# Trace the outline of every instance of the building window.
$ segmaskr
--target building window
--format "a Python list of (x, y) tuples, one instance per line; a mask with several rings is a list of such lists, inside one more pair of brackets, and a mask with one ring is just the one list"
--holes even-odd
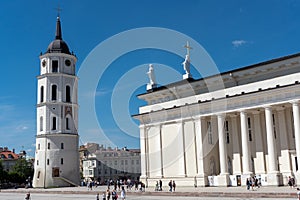
[(37, 160), (37, 167), (39, 164), (39, 160)]
[(38, 144), (38, 150), (40, 150), (40, 144)]
[(226, 142), (228, 145), (230, 142), (230, 136), (229, 129), (229, 125), (228, 121), (225, 121), (225, 128)]
[(129, 164), (128, 163), (127, 159), (126, 161), (125, 159), (125, 165)]
[(133, 159), (131, 164), (134, 165), (134, 161)]
[(52, 91), (52, 96), (51, 100), (54, 101), (58, 100), (57, 99), (57, 85), (52, 85), (51, 90), (52, 90), (51, 93)]
[(40, 177), (40, 171), (38, 171), (37, 179), (41, 178)]
[(252, 132), (251, 119), (249, 116), (247, 120), (248, 124), (248, 131), (249, 141), (252, 141)]
[(58, 60), (53, 60), (52, 63), (52, 71), (53, 73), (57, 73), (58, 71)]
[(64, 161), (62, 157), (61, 159), (61, 165), (65, 164), (64, 163)]
[(275, 116), (276, 115), (272, 114), (272, 121), (273, 127), (274, 137), (276, 140), (276, 125)]
[(207, 122), (207, 126), (208, 140), (208, 144), (213, 144), (212, 137), (212, 132), (211, 121), (209, 121)]
[(69, 117), (66, 117), (66, 130), (70, 130), (69, 123)]
[(41, 86), (40, 91), (40, 101), (41, 103), (44, 102), (44, 86)]
[(43, 117), (41, 115), (40, 120), (40, 131), (43, 131)]
[(50, 149), (50, 143), (48, 143), (47, 148)]
[(136, 160), (136, 164), (138, 165), (139, 164), (139, 160)]
[(47, 160), (47, 165), (49, 165), (49, 161), (50, 162), (48, 158)]
[(52, 120), (52, 130), (56, 130), (56, 117), (53, 117)]
[(66, 102), (71, 102), (71, 91), (70, 86), (66, 86)]
[(121, 160), (121, 165), (124, 165), (124, 160)]
[(64, 143), (61, 143), (61, 149), (64, 149)]
[(117, 165), (117, 160), (116, 161), (115, 159), (114, 164)]

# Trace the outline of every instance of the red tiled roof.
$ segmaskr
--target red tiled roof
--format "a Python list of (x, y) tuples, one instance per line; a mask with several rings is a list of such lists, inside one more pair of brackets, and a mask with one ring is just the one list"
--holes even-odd
[(18, 159), (19, 157), (19, 156), (11, 151), (3, 151), (1, 152), (0, 153), (0, 159)]

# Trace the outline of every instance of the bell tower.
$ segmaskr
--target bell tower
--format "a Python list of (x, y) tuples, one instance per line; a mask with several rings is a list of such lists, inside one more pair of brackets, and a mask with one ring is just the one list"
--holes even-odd
[(45, 188), (52, 187), (62, 187), (74, 185), (78, 185), (80, 180), (79, 165), (78, 140), (79, 142), (78, 127), (78, 79), (75, 73), (75, 69), (77, 58), (73, 53), (70, 53), (68, 45), (63, 41), (60, 18), (58, 15), (56, 23), (56, 28), (55, 39), (49, 45), (46, 52), (40, 55), (40, 74), (37, 78), (37, 104), (36, 108), (37, 114), (37, 122), (36, 145), (33, 183), (33, 187), (41, 187)]

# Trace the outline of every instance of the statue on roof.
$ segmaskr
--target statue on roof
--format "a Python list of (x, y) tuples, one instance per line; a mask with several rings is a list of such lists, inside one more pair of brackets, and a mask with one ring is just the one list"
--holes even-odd
[(184, 62), (182, 64), (185, 71), (185, 74), (183, 75), (183, 79), (191, 78), (192, 77), (190, 71), (190, 51), (192, 48), (193, 47), (189, 46), (189, 42), (187, 40), (187, 44), (184, 46), (187, 50), (187, 54), (186, 54)]
[(149, 83), (147, 85), (147, 90), (154, 89), (152, 88), (156, 87), (156, 81), (154, 71), (153, 64), (149, 64), (149, 69), (147, 73), (147, 74), (149, 78)]

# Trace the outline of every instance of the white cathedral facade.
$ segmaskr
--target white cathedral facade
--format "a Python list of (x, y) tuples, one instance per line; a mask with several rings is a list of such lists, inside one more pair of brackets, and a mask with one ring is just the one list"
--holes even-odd
[(56, 32), (55, 39), (49, 45), (46, 52), (40, 56), (40, 75), (36, 78), (38, 79), (37, 90), (37, 123), (36, 146), (33, 183), (33, 187), (41, 187), (45, 188), (52, 187), (58, 187), (74, 185), (78, 185), (80, 180), (78, 142), (79, 138), (78, 131), (78, 99), (77, 95), (78, 89), (77, 83), (78, 79), (75, 73), (75, 67), (77, 59), (69, 50), (67, 44), (63, 41), (61, 29), (60, 18), (58, 17), (56, 23)]
[(138, 98), (146, 101), (147, 105), (139, 108), (139, 114), (132, 116), (140, 121), (141, 171), (141, 180), (150, 186), (154, 186), (159, 179), (166, 183), (170, 180), (175, 180), (178, 186), (234, 186), (245, 185), (245, 179), (251, 176), (255, 176), (260, 179), (262, 185), (275, 186), (287, 184), (289, 176), (294, 176), (299, 185), (300, 181), (300, 114), (299, 110), (300, 102), (300, 53), (275, 59), (212, 76), (195, 80), (189, 76), (183, 76), (184, 80), (159, 87), (152, 87), (148, 84), (146, 93), (138, 95)]

